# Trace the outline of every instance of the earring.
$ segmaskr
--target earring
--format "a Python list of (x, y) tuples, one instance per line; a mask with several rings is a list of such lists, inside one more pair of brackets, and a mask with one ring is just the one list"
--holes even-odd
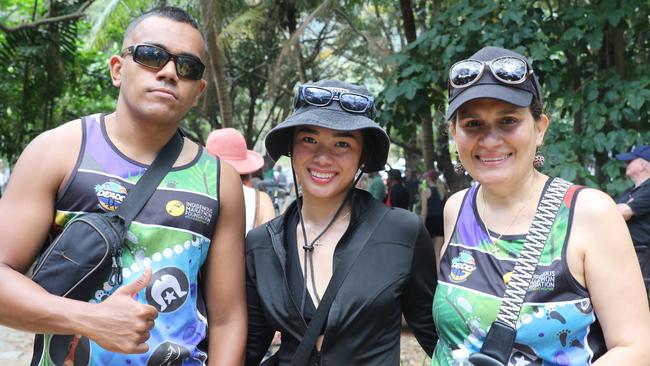
[(456, 153), (456, 160), (457, 162), (453, 164), (453, 168), (455, 173), (458, 175), (463, 175), (467, 172), (466, 171), (464, 167), (459, 158), (459, 155), (457, 151)]
[(539, 153), (536, 153), (536, 154), (533, 161), (533, 167), (537, 169), (538, 169), (544, 166), (545, 161), (545, 157)]

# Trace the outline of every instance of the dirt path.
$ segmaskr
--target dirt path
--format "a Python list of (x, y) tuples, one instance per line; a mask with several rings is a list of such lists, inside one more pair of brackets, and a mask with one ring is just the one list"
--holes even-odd
[(0, 326), (0, 365), (15, 366), (22, 366), (29, 365), (31, 359), (33, 336), (33, 334), (23, 332)]
[[(23, 332), (0, 326), (0, 365), (5, 366), (25, 366), (29, 365), (31, 358), (33, 334)], [(430, 365), (430, 360), (422, 350), (412, 334), (406, 332), (402, 334), (401, 345), (401, 366), (413, 366)]]

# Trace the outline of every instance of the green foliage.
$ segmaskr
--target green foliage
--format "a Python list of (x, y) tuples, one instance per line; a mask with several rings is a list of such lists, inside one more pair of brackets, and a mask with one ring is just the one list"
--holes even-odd
[[(650, 4), (647, 0), (611, 1), (572, 1), (473, 0), (413, 1), (418, 31), (417, 41), (406, 46), (398, 3), (390, 0), (344, 0), (314, 18), (300, 37), (300, 49), (283, 56), (281, 50), (290, 37), (288, 26), (293, 15), (297, 28), (323, 2), (314, 0), (281, 1), (267, 0), (220, 0), (213, 3), (215, 14), (200, 14), (201, 2), (187, 0), (95, 0), (84, 19), (0, 34), (0, 61), (5, 67), (0, 76), (0, 154), (13, 160), (29, 140), (42, 131), (85, 114), (112, 111), (118, 91), (111, 86), (107, 65), (110, 55), (119, 52), (124, 29), (133, 15), (160, 4), (179, 5), (200, 19), (216, 18), (226, 59), (226, 75), (236, 128), (242, 130), (250, 144), (290, 112), (293, 87), (298, 81), (298, 51), (308, 79), (338, 78), (367, 85), (377, 97), (379, 120), (397, 141), (419, 141), (421, 118), (434, 115), (434, 134), (440, 135), (447, 126), (441, 117), (447, 105), (447, 67), (487, 45), (507, 47), (529, 56), (542, 83), (547, 114), (552, 122), (541, 151), (547, 157), (544, 172), (603, 189), (615, 196), (629, 185), (621, 164), (612, 157), (633, 145), (650, 141), (650, 44), (648, 38)], [(9, 27), (45, 17), (49, 6), (59, 15), (72, 13), (88, 0), (41, 2), (19, 0), (1, 0), (0, 21)], [(183, 126), (199, 140), (218, 125), (217, 100), (213, 95), (204, 108), (191, 112)], [(279, 57), (282, 61), (276, 75), (272, 70)], [(275, 94), (268, 93), (273, 82)]]
[[(64, 21), (33, 28), (25, 28), (20, 30), (1, 34), (0, 39), (0, 62), (8, 67), (5, 73), (0, 74), (0, 88), (2, 95), (0, 99), (0, 151), (11, 160), (15, 159), (24, 146), (28, 142), (37, 134), (44, 130), (56, 126), (53, 122), (58, 115), (56, 100), (66, 91), (66, 84), (76, 82), (76, 75), (66, 72), (76, 66), (78, 29), (76, 21)], [(30, 21), (32, 12), (40, 17), (47, 10), (36, 3), (36, 9), (32, 9), (23, 3), (15, 2), (7, 13), (2, 13), (2, 22), (11, 27)], [(73, 13), (82, 3), (61, 2), (52, 2), (48, 10), (53, 15)]]

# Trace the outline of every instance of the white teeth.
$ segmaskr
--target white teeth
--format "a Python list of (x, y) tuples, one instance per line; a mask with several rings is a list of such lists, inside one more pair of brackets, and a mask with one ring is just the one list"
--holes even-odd
[(501, 161), (505, 160), (508, 156), (502, 156), (504, 157), (486, 158), (481, 158), (479, 159), (483, 162), (492, 162)]
[(310, 171), (311, 175), (317, 178), (322, 179), (328, 179), (334, 177), (335, 173), (329, 173)]

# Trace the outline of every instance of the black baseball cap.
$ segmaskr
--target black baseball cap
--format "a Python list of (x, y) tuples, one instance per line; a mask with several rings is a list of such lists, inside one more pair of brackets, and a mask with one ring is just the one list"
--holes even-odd
[[(520, 84), (506, 84), (499, 81), (493, 76), (491, 72), (483, 72), (480, 80), (467, 87), (457, 88), (449, 86), (449, 103), (446, 116), (447, 120), (452, 119), (456, 112), (463, 104), (472, 100), (484, 98), (490, 98), (495, 99), (521, 107), (526, 107), (530, 106), (534, 96), (542, 102), (541, 89), (538, 79), (534, 73), (527, 80)], [(472, 55), (468, 60), (476, 60), (486, 62), (502, 57), (511, 56), (524, 60), (527, 64), (529, 70), (533, 70), (532, 65), (532, 61), (519, 53), (506, 49), (498, 47), (485, 47)]]

